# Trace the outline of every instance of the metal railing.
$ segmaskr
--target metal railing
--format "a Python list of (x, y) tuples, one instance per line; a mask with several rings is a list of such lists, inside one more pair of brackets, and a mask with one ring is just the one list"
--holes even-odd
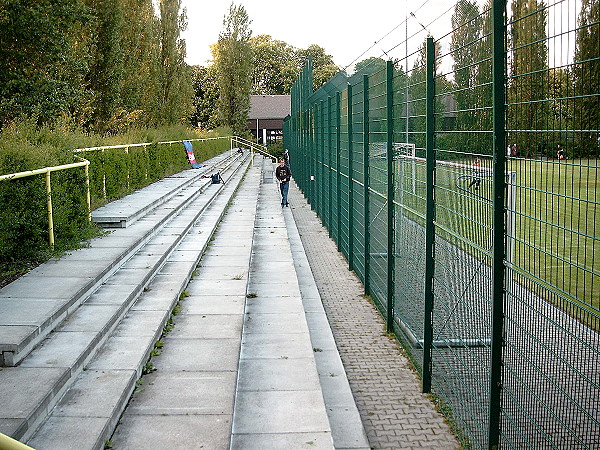
[(28, 171), (4, 175), (0, 175), (0, 181), (5, 181), (45, 174), (45, 181), (47, 201), (48, 223), (48, 228), (49, 242), (50, 246), (54, 246), (54, 230), (53, 209), (52, 200), (51, 173), (53, 172), (71, 169), (75, 168), (84, 167), (86, 180), (86, 198), (88, 209), (88, 221), (91, 221), (91, 201), (89, 179), (89, 168), (90, 162), (87, 160), (82, 158), (81, 162), (49, 167)]
[[(38, 175), (45, 175), (46, 191), (46, 202), (48, 213), (48, 240), (52, 248), (55, 243), (55, 236), (52, 197), (51, 174), (53, 172), (85, 167), (87, 218), (91, 222), (92, 198), (92, 190), (90, 186), (90, 177), (93, 181), (93, 185), (96, 189), (96, 195), (104, 200), (126, 194), (133, 189), (137, 189), (149, 183), (160, 179), (160, 173), (151, 175), (148, 166), (142, 159), (147, 159), (150, 148), (161, 146), (168, 146), (167, 153), (172, 160), (164, 160), (163, 164), (171, 164), (175, 160), (178, 167), (182, 170), (188, 166), (188, 162), (184, 155), (184, 149), (179, 153), (174, 152), (173, 145), (180, 145), (183, 141), (164, 141), (153, 143), (141, 143), (81, 148), (72, 151), (77, 155), (85, 154), (90, 160), (76, 156), (83, 161), (80, 162), (3, 175), (0, 176), (0, 181), (6, 181)], [(253, 153), (257, 152), (275, 160), (273, 155), (268, 152), (266, 147), (237, 136), (226, 136), (224, 137), (189, 139), (190, 142), (201, 143), (221, 142), (229, 145), (230, 152), (236, 146), (250, 148)], [(115, 179), (114, 167), (107, 167), (108, 152), (122, 152), (128, 160), (124, 161), (118, 160), (115, 164), (120, 164), (118, 172), (119, 179)], [(137, 166), (142, 166), (144, 173), (140, 174)], [(216, 146), (221, 150), (221, 143)], [(92, 156), (97, 154), (101, 157)]]
[[(162, 146), (168, 146), (167, 154), (169, 154), (172, 161), (177, 161), (178, 167), (182, 170), (187, 167), (187, 161), (176, 154), (173, 150), (172, 146), (181, 144), (182, 140), (175, 141), (165, 141), (150, 143), (141, 143), (94, 147), (74, 149), (74, 153), (98, 153), (102, 154), (109, 151), (122, 150), (125, 155), (129, 156), (130, 150), (147, 153), (150, 148)], [(147, 165), (139, 156), (135, 156), (137, 164), (121, 163), (124, 167), (122, 184), (123, 191), (116, 194), (119, 195), (124, 194), (128, 190), (134, 188), (138, 188), (149, 182), (160, 180), (160, 175), (156, 176), (151, 175)], [(113, 195), (109, 195), (110, 189), (107, 189), (107, 176), (110, 171), (105, 168), (103, 159), (99, 158), (96, 164), (91, 169), (101, 171), (94, 178), (98, 180), (96, 184), (101, 184), (102, 199), (106, 200)], [(194, 142), (216, 142), (220, 141), (227, 142), (231, 142), (231, 136), (221, 137), (190, 139), (187, 141)], [(144, 166), (144, 171), (143, 176), (137, 176), (133, 175), (140, 170), (138, 166)], [(142, 178), (138, 183), (137, 178)], [(132, 180), (136, 177), (136, 181)]]
[(276, 157), (268, 152), (268, 148), (265, 146), (246, 139), (241, 137), (235, 136), (231, 136), (231, 147), (233, 148), (235, 144), (241, 147), (248, 147), (253, 153), (256, 152), (261, 154), (272, 159), (276, 162)]
[(33, 448), (26, 445), (4, 434), (0, 433), (0, 449), (5, 450), (34, 450)]

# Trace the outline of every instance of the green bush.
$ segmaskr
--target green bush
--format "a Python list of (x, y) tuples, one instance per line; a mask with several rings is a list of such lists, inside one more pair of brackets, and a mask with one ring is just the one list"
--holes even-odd
[[(106, 137), (87, 134), (66, 120), (42, 128), (36, 127), (36, 119), (24, 119), (4, 128), (0, 134), (0, 175), (26, 171), (76, 162), (82, 157), (90, 161), (89, 171), (92, 208), (102, 205), (108, 200), (116, 199), (170, 175), (190, 167), (182, 143), (158, 144), (159, 141), (205, 138), (210, 135), (181, 126), (174, 126), (151, 130), (135, 129), (121, 135)], [(55, 245), (50, 247), (48, 235), (47, 199), (44, 174), (0, 182), (0, 284), (53, 256), (82, 245), (84, 241), (100, 232), (98, 228), (88, 222), (84, 167), (51, 172), (51, 180)], [(228, 138), (194, 143), (195, 158), (200, 162), (210, 158), (230, 148)], [(127, 151), (120, 149), (74, 153), (73, 149), (148, 142), (152, 144), (142, 147), (132, 147)]]
[[(92, 187), (92, 202), (95, 207), (104, 203), (121, 197), (170, 175), (181, 171), (190, 168), (185, 152), (185, 148), (180, 141), (170, 143), (154, 143), (143, 146), (87, 151), (79, 154), (90, 161), (90, 183)], [(198, 141), (193, 142), (194, 153), (197, 161), (201, 162), (227, 150), (229, 146), (229, 139)], [(191, 137), (188, 139), (196, 139), (199, 137)]]
[[(88, 215), (85, 192), (85, 173), (83, 167), (66, 171), (52, 172), (50, 176), (52, 192), (55, 245), (53, 249), (49, 243), (46, 184), (44, 174), (0, 182), (0, 272), (11, 274), (18, 273), (46, 259), (54, 254), (76, 247), (79, 242), (95, 233), (95, 229), (87, 220)], [(59, 130), (54, 134), (44, 127), (36, 134), (32, 122), (24, 121), (4, 131), (0, 137), (0, 174), (14, 173), (75, 162), (76, 159), (73, 154), (60, 148), (60, 143), (65, 142), (66, 134)]]

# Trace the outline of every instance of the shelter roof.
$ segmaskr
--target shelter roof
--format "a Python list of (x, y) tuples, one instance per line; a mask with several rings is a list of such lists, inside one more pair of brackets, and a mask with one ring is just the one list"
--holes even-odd
[(261, 119), (283, 119), (291, 113), (291, 95), (252, 95), (250, 98), (250, 107), (249, 118), (250, 120)]

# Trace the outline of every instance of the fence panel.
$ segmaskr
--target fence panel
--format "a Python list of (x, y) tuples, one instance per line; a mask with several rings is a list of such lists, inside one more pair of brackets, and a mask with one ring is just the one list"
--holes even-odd
[[(481, 2), (459, 0), (438, 16), (451, 24), (433, 33), (412, 14), (406, 21), (406, 38), (384, 54), (394, 60), (391, 118), (387, 106), (388, 75), (383, 58), (367, 58), (353, 77), (338, 74), (317, 91), (306, 96), (308, 76), (302, 75), (292, 92), (302, 92), (305, 104), (292, 109), (292, 120), (319, 103), (325, 117), (315, 148), (299, 147), (292, 152), (315, 152), (329, 177), (319, 175), (318, 211), (343, 255), (365, 284), (365, 288), (383, 315), (387, 317), (389, 281), (394, 280), (393, 323), (395, 332), (423, 378), (425, 390), (434, 394), (465, 448), (597, 448), (600, 442), (600, 243), (598, 186), (600, 145), (600, 11), (595, 2), (570, 0), (552, 3), (539, 1)], [(393, 255), (389, 248), (387, 200), (390, 196), (387, 157), (393, 154)], [(313, 189), (300, 185), (311, 202), (315, 199)], [(297, 120), (299, 135), (312, 130)], [(426, 34), (434, 35), (426, 47)]]
[(352, 160), (352, 217), (353, 221), (352, 226), (352, 251), (353, 251), (351, 267), (364, 283), (365, 278), (365, 266), (364, 262), (365, 240), (365, 230), (364, 226), (365, 220), (364, 180), (364, 162), (363, 158), (364, 148), (364, 89), (363, 78), (359, 76), (352, 90), (352, 115), (353, 131), (351, 156)]
[(340, 136), (339, 159), (339, 175), (340, 189), (338, 209), (339, 220), (341, 225), (339, 228), (339, 239), (338, 244), (340, 250), (348, 260), (349, 258), (349, 234), (350, 230), (349, 225), (349, 187), (350, 185), (348, 177), (349, 171), (349, 144), (348, 119), (348, 108), (349, 102), (348, 88), (341, 92), (340, 103), (340, 121), (339, 130)]
[[(600, 34), (600, 8), (587, 1), (581, 10), (573, 0), (546, 6), (542, 2), (513, 11), (508, 24), (510, 33), (507, 90), (508, 172), (512, 174), (508, 190), (513, 196), (508, 206), (507, 238), (511, 244), (508, 259), (506, 326), (507, 338), (503, 358), (505, 368), (502, 420), (502, 444), (507, 447), (591, 448), (600, 445), (600, 268), (599, 259), (600, 245), (598, 195), (598, 159), (600, 118), (599, 109), (600, 59), (598, 41)], [(577, 17), (577, 27), (565, 20), (566, 16)]]

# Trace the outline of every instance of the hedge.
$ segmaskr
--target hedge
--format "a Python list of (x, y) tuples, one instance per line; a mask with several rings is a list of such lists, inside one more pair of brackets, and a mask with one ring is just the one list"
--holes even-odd
[[(73, 152), (75, 148), (132, 143), (132, 138), (147, 142), (153, 139), (173, 140), (178, 133), (180, 139), (196, 139), (207, 136), (185, 127), (172, 127), (161, 130), (137, 130), (127, 135), (105, 137), (95, 136), (59, 127), (38, 129), (31, 121), (23, 121), (3, 130), (0, 134), (0, 175), (77, 162), (82, 157), (90, 161), (89, 174), (93, 209), (107, 202), (124, 196), (156, 181), (190, 167), (182, 143), (163, 144), (155, 143), (141, 147), (131, 147), (127, 152), (122, 148), (101, 151)], [(48, 236), (47, 198), (44, 175), (36, 175), (25, 178), (0, 181), (0, 286), (49, 258), (84, 245), (86, 240), (102, 232), (88, 220), (85, 174), (84, 167), (51, 172), (51, 181), (55, 245), (50, 247)], [(193, 142), (197, 161), (206, 160), (230, 148), (228, 139)]]

